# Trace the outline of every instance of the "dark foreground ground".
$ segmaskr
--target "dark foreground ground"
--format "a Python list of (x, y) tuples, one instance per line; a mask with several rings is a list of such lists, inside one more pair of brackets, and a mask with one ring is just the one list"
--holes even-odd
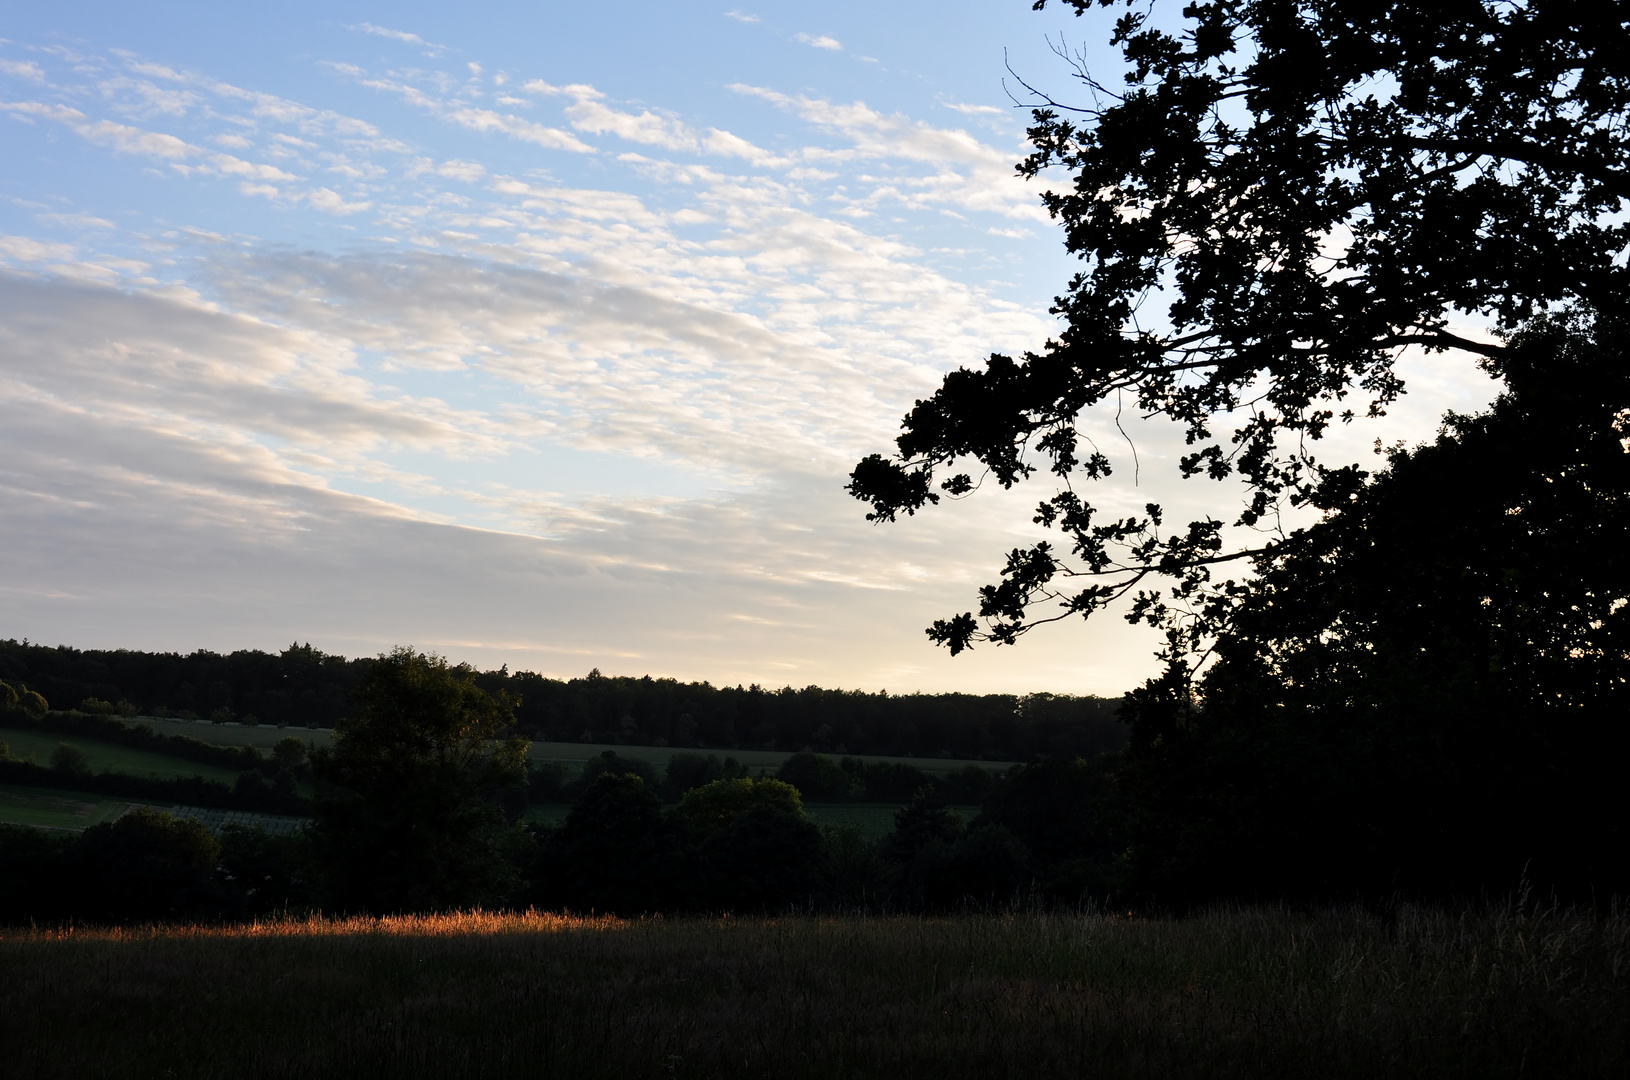
[(1387, 918), (1350, 910), (1311, 915), (1236, 909), (1178, 921), (1036, 914), (935, 919), (819, 918), (618, 921), (482, 914), (379, 921), (313, 921), (228, 928), (0, 933), (0, 1074), (22, 1077), (1025, 1077), (1627, 1077), (1630, 1067), (1630, 920), (1559, 913), (1460, 916), (1406, 909)]

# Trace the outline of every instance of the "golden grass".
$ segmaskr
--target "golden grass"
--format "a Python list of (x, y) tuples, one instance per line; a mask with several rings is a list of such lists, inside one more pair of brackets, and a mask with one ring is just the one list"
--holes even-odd
[(628, 920), (610, 916), (582, 916), (534, 911), (516, 912), (471, 911), (389, 916), (326, 917), (320, 914), (263, 919), (237, 924), (152, 924), (133, 926), (59, 926), (0, 929), (0, 944), (11, 942), (81, 941), (112, 942), (249, 939), (254, 938), (315, 938), (341, 936), (394, 936), (438, 938), (499, 934), (521, 934), (624, 929), (631, 925)]
[(1302, 913), (1251, 907), (1174, 920), (1035, 913), (945, 918), (620, 919), (547, 914), (470, 912), (382, 919), (283, 919), (237, 926), (27, 929), (0, 933), (0, 1072), (33, 1077), (889, 1077), (1494, 1077), (1624, 1077), (1630, 1073), (1630, 920), (1563, 911), (1460, 914), (1408, 908), (1382, 916), (1355, 909)]

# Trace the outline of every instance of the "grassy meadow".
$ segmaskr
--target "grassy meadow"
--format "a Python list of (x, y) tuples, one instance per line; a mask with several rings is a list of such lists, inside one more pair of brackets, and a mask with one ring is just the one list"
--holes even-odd
[(23, 825), (44, 828), (78, 830), (118, 818), (132, 804), (131, 800), (117, 799), (86, 793), (8, 785), (0, 785), (0, 824)]
[(646, 920), (486, 914), (123, 930), (20, 930), (0, 933), (0, 1072), (33, 1077), (1026, 1077), (1623, 1077), (1630, 1066), (1630, 920), (1561, 913), (1461, 916), (1404, 908), (1386, 917), (1351, 909), (1312, 914), (1237, 908), (1181, 920), (1026, 914), (940, 918), (789, 917), (776, 919)]
[(73, 735), (63, 736), (48, 732), (0, 728), (0, 741), (7, 744), (13, 757), (45, 765), (50, 765), (52, 752), (63, 742), (86, 753), (88, 767), (94, 772), (115, 772), (136, 776), (165, 779), (197, 776), (231, 785), (239, 774), (234, 770)]
[[(652, 764), (660, 773), (675, 753), (698, 753), (734, 758), (751, 769), (773, 770), (793, 755), (791, 751), (752, 749), (701, 749), (593, 743), (535, 741), (530, 743), (528, 757), (533, 763), (556, 762), (579, 766), (606, 751)], [(323, 728), (280, 727), (269, 725), (216, 724), (205, 721), (187, 721), (142, 716), (127, 719), (126, 723), (151, 726), (161, 734), (178, 734), (207, 743), (224, 746), (251, 746), (267, 751), (283, 738), (294, 737), (315, 748), (332, 744), (332, 730)], [(950, 773), (971, 764), (996, 771), (1003, 770), (1014, 762), (947, 758), (907, 757), (880, 755), (850, 755), (868, 763), (893, 762), (908, 764), (930, 773)]]

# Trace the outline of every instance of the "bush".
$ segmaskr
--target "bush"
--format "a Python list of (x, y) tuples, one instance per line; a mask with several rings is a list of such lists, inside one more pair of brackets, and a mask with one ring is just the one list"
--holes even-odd
[(77, 776), (89, 774), (90, 768), (87, 754), (80, 748), (67, 743), (59, 743), (51, 755), (51, 768), (64, 774)]
[(93, 697), (89, 697), (82, 700), (79, 706), (79, 711), (94, 715), (110, 715), (114, 713), (116, 707), (104, 699)]
[(530, 802), (537, 803), (558, 803), (568, 801), (568, 780), (569, 770), (565, 763), (556, 761), (548, 761), (529, 765), (528, 772), (527, 794)]
[(621, 774), (638, 776), (648, 789), (655, 790), (658, 784), (655, 768), (647, 761), (619, 756), (616, 752), (607, 750), (585, 763), (579, 782), (581, 788), (585, 789), (603, 774)]
[(777, 771), (777, 778), (794, 786), (805, 800), (823, 802), (848, 801), (855, 793), (856, 786), (851, 775), (830, 758), (803, 751), (787, 759)]
[(732, 757), (727, 757), (722, 761), (715, 755), (704, 755), (693, 753), (677, 753), (670, 758), (665, 772), (664, 795), (669, 802), (677, 802), (689, 791), (717, 780), (745, 778), (748, 774), (747, 768)]

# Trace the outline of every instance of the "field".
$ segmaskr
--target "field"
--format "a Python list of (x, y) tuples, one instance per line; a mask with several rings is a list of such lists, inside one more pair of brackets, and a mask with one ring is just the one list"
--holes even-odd
[(120, 817), (132, 803), (128, 800), (116, 800), (92, 794), (0, 784), (0, 824), (4, 824), (78, 830)]
[(92, 772), (112, 771), (129, 775), (164, 779), (197, 776), (231, 785), (239, 774), (232, 770), (71, 735), (66, 737), (46, 732), (0, 729), (0, 740), (8, 744), (12, 756), (49, 766), (53, 752), (62, 742), (85, 751)]
[(625, 921), (530, 914), (272, 923), (244, 927), (0, 932), (0, 1074), (52, 1077), (927, 1077), (1622, 1077), (1630, 1065), (1630, 920), (1562, 914), (1457, 916), (1405, 909), (1385, 917), (1354, 911), (1229, 910), (1180, 921), (1026, 914), (942, 918), (813, 918)]
[[(818, 823), (824, 825), (855, 824), (865, 839), (874, 841), (880, 839), (893, 830), (895, 812), (900, 808), (898, 803), (846, 803), (842, 804), (804, 803), (804, 810)], [(530, 804), (524, 815), (524, 821), (557, 825), (564, 821), (571, 807), (568, 803)], [(956, 810), (970, 821), (978, 815), (979, 806), (955, 806)]]
[[(578, 766), (606, 751), (649, 762), (661, 771), (675, 753), (713, 754), (721, 758), (732, 757), (752, 768), (774, 769), (791, 756), (791, 752), (747, 749), (692, 749), (542, 741), (530, 743), (529, 759), (535, 762), (558, 761)], [(282, 738), (295, 737), (313, 746), (326, 746), (332, 742), (332, 729), (242, 725), (137, 717), (128, 723), (150, 725), (160, 734), (178, 734), (217, 745), (248, 746), (269, 749)], [(1013, 763), (933, 758), (854, 755), (867, 762), (899, 762), (909, 764), (928, 772), (949, 772), (974, 764), (996, 771), (1003, 770)]]

